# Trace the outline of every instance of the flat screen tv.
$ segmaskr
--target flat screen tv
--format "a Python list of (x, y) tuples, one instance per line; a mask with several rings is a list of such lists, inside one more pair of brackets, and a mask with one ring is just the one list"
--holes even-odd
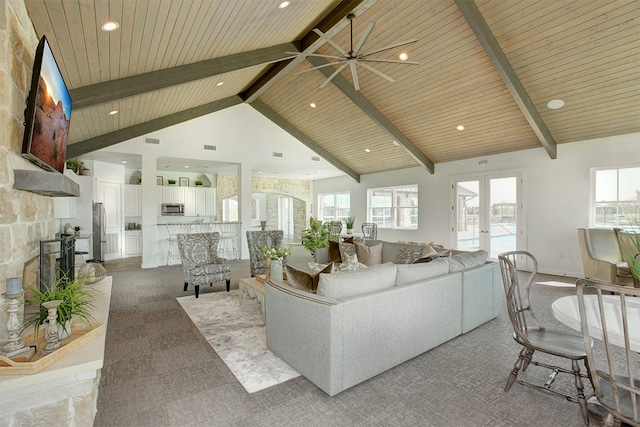
[(72, 102), (56, 61), (44, 35), (38, 45), (35, 57), (30, 91), (26, 101), (25, 118), (25, 129), (22, 150), (22, 156), (28, 159), (44, 169), (51, 171), (63, 172), (65, 166), (67, 142), (69, 131)]

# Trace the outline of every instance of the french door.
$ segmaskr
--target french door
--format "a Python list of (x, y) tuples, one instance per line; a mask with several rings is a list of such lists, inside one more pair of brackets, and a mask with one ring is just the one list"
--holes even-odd
[(523, 205), (522, 200), (523, 177), (521, 172), (511, 171), (469, 176), (454, 177), (452, 185), (452, 200), (453, 223), (452, 230), (454, 247), (460, 250), (476, 250), (481, 249), (487, 251), (490, 259), (497, 259), (498, 254), (503, 252), (524, 249)]

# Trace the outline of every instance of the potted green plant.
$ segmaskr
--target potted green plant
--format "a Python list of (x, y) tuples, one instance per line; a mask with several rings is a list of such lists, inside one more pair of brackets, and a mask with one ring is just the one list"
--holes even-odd
[(78, 174), (82, 171), (83, 164), (80, 160), (76, 158), (73, 158), (66, 161), (66, 167), (69, 169), (73, 170), (74, 173)]
[(203, 185), (203, 181), (201, 180), (195, 180), (194, 182), (196, 186), (201, 186)]
[(74, 231), (75, 236), (80, 236), (80, 232), (82, 228), (81, 226), (74, 226)]
[(169, 179), (167, 180), (169, 185), (174, 185), (176, 184), (176, 180), (174, 179)]
[(347, 234), (352, 234), (353, 232), (353, 228), (355, 221), (355, 215), (348, 216), (345, 220), (347, 230)]
[(329, 239), (331, 226), (330, 222), (323, 223), (311, 217), (309, 228), (301, 231), (303, 245), (305, 249), (309, 250), (311, 254), (316, 260), (316, 262), (320, 262), (325, 258), (328, 260)]
[(58, 300), (63, 301), (57, 308), (57, 322), (61, 328), (62, 336), (71, 334), (71, 319), (78, 319), (87, 329), (91, 328), (91, 323), (94, 319), (92, 313), (94, 306), (92, 302), (93, 297), (92, 288), (84, 285), (86, 281), (84, 277), (78, 277), (70, 281), (62, 274), (54, 283), (42, 290), (38, 287), (33, 286), (29, 288), (33, 296), (24, 300), (28, 308), (24, 318), (23, 329), (34, 328), (34, 337), (38, 332), (39, 328), (48, 315), (48, 311), (43, 307), (42, 303)]

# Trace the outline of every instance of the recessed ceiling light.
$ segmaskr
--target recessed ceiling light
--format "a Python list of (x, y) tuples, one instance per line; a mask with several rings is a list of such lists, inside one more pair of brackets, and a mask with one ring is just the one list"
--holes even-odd
[(371, 150), (367, 148), (366, 147), (364, 151), (367, 153), (370, 153), (371, 151)]
[(395, 146), (400, 146), (400, 143), (398, 141), (394, 140), (393, 139), (392, 144)]
[(549, 101), (547, 105), (548, 108), (551, 109), (559, 109), (563, 107), (564, 105), (564, 101), (560, 99), (554, 99), (550, 101)]
[(117, 110), (113, 110), (108, 113), (109, 115), (113, 115), (118, 114), (119, 111)]
[(262, 171), (258, 171), (258, 174), (262, 174)]
[(184, 168), (189, 168), (189, 165), (185, 165)]
[(408, 54), (403, 52), (399, 54), (399, 59), (403, 61), (406, 61), (408, 58)]
[(290, 5), (290, 1), (284, 1), (280, 3), (278, 7), (281, 9), (283, 9), (289, 6)]
[(462, 125), (459, 125), (455, 128), (459, 131), (462, 131), (466, 128)]
[(221, 86), (225, 83), (223, 82), (219, 82), (215, 85), (217, 86)]
[(126, 160), (122, 160), (121, 163), (123, 164), (127, 164), (127, 161)]
[(104, 23), (101, 27), (102, 30), (108, 32), (116, 30), (120, 27), (120, 24), (117, 22), (113, 21), (109, 21), (109, 22)]
[(317, 106), (313, 101), (311, 104), (310, 102), (310, 107), (312, 108), (316, 108)]

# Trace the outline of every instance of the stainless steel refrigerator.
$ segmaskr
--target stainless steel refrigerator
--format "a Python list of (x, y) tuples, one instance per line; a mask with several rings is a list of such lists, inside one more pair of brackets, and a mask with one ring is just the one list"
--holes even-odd
[(104, 246), (106, 243), (106, 215), (103, 203), (93, 203), (93, 239), (92, 237), (93, 245), (93, 262), (104, 262)]

